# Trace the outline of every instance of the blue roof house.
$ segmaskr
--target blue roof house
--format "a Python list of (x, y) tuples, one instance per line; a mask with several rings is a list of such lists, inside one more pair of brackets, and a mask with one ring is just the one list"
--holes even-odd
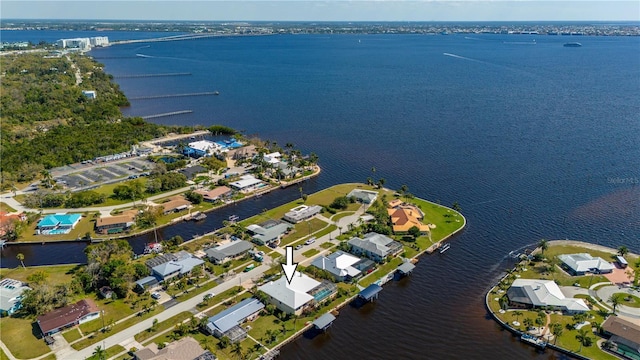
[(81, 218), (81, 214), (54, 214), (52, 215), (48, 215), (41, 219), (38, 223), (36, 228), (37, 234), (51, 235), (60, 234), (66, 234), (70, 232), (77, 224)]

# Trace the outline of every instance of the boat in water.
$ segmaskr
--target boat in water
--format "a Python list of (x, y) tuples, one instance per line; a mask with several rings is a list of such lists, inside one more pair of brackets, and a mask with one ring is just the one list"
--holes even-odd
[(441, 254), (448, 250), (450, 247), (450, 243), (445, 243), (440, 249), (440, 251), (439, 251)]
[(569, 42), (562, 45), (565, 47), (582, 47), (582, 44), (578, 42)]
[(520, 338), (521, 341), (527, 343), (536, 347), (540, 349), (545, 349), (545, 348), (547, 344), (548, 343), (541, 339), (529, 334), (522, 334)]
[(207, 218), (207, 216), (205, 213), (199, 212), (197, 212), (191, 215), (191, 220), (194, 221), (201, 221)]
[(150, 243), (146, 244), (144, 251), (144, 255), (145, 254), (159, 253), (162, 252), (163, 248), (162, 244), (157, 242), (153, 242), (155, 243)]

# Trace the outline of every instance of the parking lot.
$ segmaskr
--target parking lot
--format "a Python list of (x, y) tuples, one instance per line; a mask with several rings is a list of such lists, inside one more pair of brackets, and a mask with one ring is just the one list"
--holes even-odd
[[(131, 176), (138, 176), (142, 173), (149, 171), (153, 165), (144, 158), (130, 158), (123, 161), (108, 163), (86, 164), (79, 164), (53, 170), (52, 174), (55, 180), (71, 189), (86, 187), (115, 181), (119, 179), (125, 179)], [(56, 175), (56, 173), (67, 173), (63, 175)]]

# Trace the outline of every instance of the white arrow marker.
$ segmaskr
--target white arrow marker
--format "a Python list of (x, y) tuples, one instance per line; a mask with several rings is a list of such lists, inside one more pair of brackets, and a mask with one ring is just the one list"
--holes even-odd
[(297, 263), (293, 263), (293, 247), (291, 246), (286, 246), (286, 264), (281, 264), (282, 267), (286, 277), (288, 283), (289, 285), (293, 277), (298, 264)]

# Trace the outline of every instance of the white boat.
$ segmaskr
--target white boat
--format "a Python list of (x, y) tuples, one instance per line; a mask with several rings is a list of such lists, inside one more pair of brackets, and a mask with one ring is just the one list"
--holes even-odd
[(446, 251), (450, 248), (450, 243), (445, 243), (440, 249), (439, 253), (444, 253)]

